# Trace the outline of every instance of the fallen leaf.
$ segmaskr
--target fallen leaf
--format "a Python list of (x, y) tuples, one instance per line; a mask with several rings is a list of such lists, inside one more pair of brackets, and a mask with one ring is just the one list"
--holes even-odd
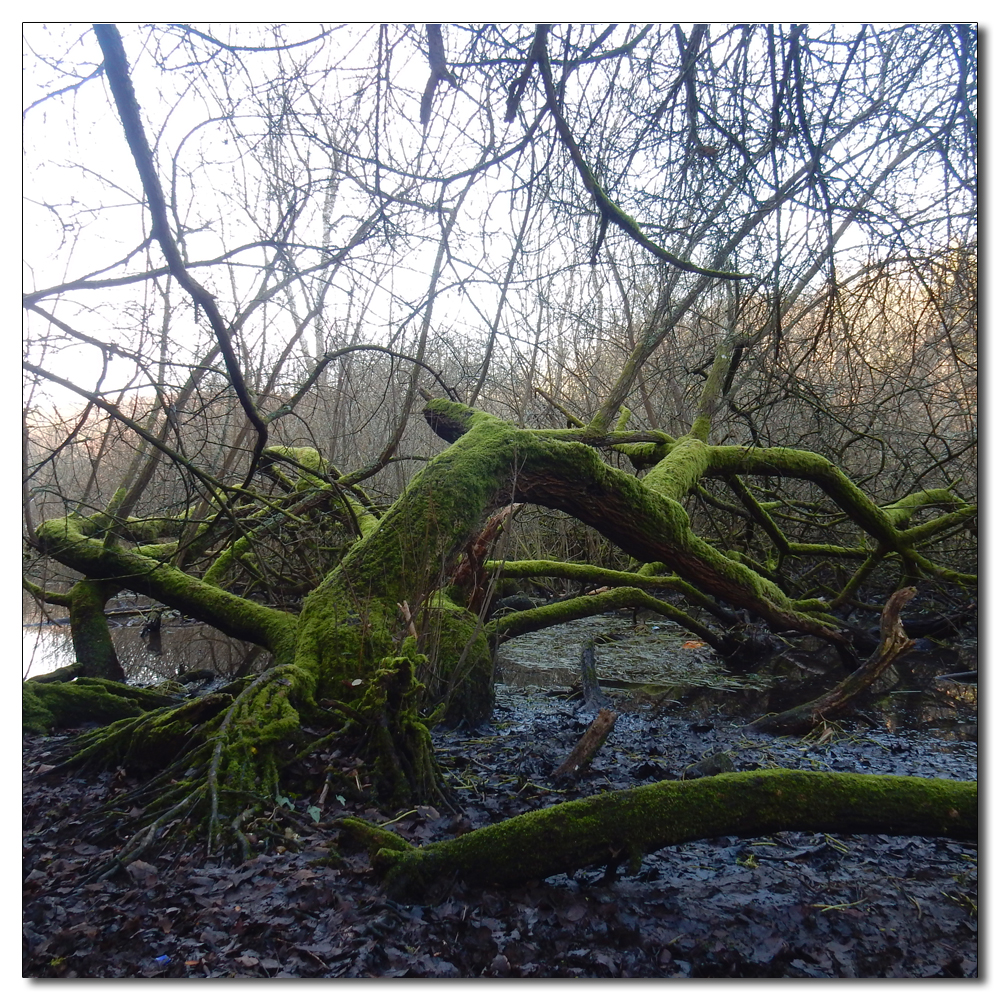
[(126, 869), (136, 883), (146, 888), (152, 887), (157, 881), (157, 868), (149, 863), (138, 860), (132, 862), (126, 866)]

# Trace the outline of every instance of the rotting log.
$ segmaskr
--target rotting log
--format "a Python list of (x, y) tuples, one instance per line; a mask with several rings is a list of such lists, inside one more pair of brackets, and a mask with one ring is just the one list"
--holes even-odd
[(456, 879), (479, 885), (511, 885), (592, 866), (626, 864), (637, 873), (644, 855), (672, 844), (725, 835), (754, 836), (795, 829), (843, 834), (872, 833), (949, 837), (958, 840), (975, 840), (978, 832), (978, 783), (936, 779), (775, 769), (725, 774), (688, 781), (665, 781), (628, 790), (615, 791), (523, 814), (446, 841), (412, 849), (401, 838), (359, 819), (340, 821), (347, 834), (369, 850), (373, 866), (392, 896), (425, 898), (441, 880)]
[(607, 707), (609, 703), (601, 690), (596, 670), (595, 644), (592, 637), (584, 643), (581, 656), (581, 686), (584, 703), (584, 710), (591, 712), (598, 711)]
[(609, 709), (602, 708), (566, 759), (552, 774), (553, 779), (567, 779), (573, 782), (587, 769), (611, 732), (617, 719), (617, 714)]
[(824, 719), (831, 719), (846, 713), (872, 685), (899, 657), (913, 648), (914, 642), (906, 634), (900, 618), (902, 608), (918, 593), (914, 587), (897, 590), (885, 604), (880, 621), (880, 642), (875, 652), (864, 664), (828, 692), (813, 700), (783, 712), (755, 720), (748, 728), (775, 733), (807, 733)]

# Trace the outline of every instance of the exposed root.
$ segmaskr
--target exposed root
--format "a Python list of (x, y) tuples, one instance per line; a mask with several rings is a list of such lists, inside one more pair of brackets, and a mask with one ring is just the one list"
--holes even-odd
[(362, 747), (359, 755), (373, 762), (373, 775), (378, 799), (388, 805), (398, 806), (415, 802), (437, 802), (452, 810), (455, 806), (447, 794), (442, 773), (435, 757), (429, 727), (436, 719), (423, 719), (419, 711), (425, 686), (415, 678), (415, 668), (427, 658), (410, 651), (408, 655), (384, 658), (373, 674), (362, 699), (354, 705), (351, 714), (363, 726)]
[(261, 840), (294, 844), (302, 819), (282, 809), (279, 781), (286, 767), (341, 739), (353, 743), (359, 757), (371, 763), (370, 777), (376, 799), (389, 806), (431, 801), (452, 808), (434, 752), (427, 720), (420, 713), (425, 688), (413, 675), (423, 657), (407, 648), (408, 655), (384, 658), (357, 700), (349, 704), (325, 702), (327, 719), (339, 723), (333, 732), (305, 741), (300, 710), (312, 717), (323, 709), (314, 704), (311, 677), (293, 664), (277, 665), (254, 678), (179, 706), (163, 708), (92, 731), (75, 741), (61, 771), (120, 766), (127, 773), (153, 773), (144, 783), (117, 797), (91, 821), (101, 835), (111, 836), (139, 812), (142, 825), (117, 852), (113, 861), (87, 877), (89, 882), (136, 860), (170, 832), (205, 830), (209, 856), (233, 848), (247, 858)]
[(189, 815), (196, 809), (204, 795), (204, 790), (199, 788), (192, 792), (179, 802), (135, 833), (116, 855), (110, 863), (91, 873), (82, 880), (82, 885), (102, 878), (116, 869), (125, 867), (140, 857), (160, 835), (170, 823), (184, 814)]
[(237, 794), (240, 790), (259, 796), (262, 789), (266, 795), (278, 794), (278, 777), (282, 762), (276, 752), (278, 741), (296, 734), (300, 721), (298, 710), (289, 702), (289, 695), (295, 686), (296, 672), (294, 666), (282, 665), (269, 668), (248, 685), (233, 701), (212, 738), (213, 748), (205, 780), (209, 800), (208, 849), (211, 854), (220, 834), (219, 796), (221, 788)]
[(263, 805), (278, 795), (278, 776), (288, 757), (288, 747), (299, 742), (300, 717), (297, 705), (311, 705), (311, 685), (306, 674), (287, 664), (272, 667), (257, 678), (176, 707), (155, 710), (135, 719), (122, 720), (87, 734), (72, 744), (72, 755), (59, 770), (76, 770), (115, 766), (134, 772), (155, 774), (147, 782), (112, 801), (95, 822), (109, 833), (116, 818), (119, 822), (129, 808), (141, 810), (145, 822), (116, 855), (114, 862), (103, 873), (135, 860), (182, 819), (194, 819), (197, 826), (207, 825), (209, 854), (220, 851), (225, 841), (234, 842), (244, 854), (252, 853), (244, 828)]

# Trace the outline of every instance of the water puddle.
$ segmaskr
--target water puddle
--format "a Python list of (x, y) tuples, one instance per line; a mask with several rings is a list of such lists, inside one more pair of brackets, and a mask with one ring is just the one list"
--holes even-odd
[[(823, 694), (845, 675), (834, 654), (828, 649), (814, 653), (791, 651), (758, 664), (751, 672), (731, 669), (708, 645), (692, 642), (689, 634), (667, 620), (651, 617), (639, 622), (612, 613), (563, 624), (511, 640), (501, 646), (497, 656), (497, 681), (515, 687), (567, 688), (579, 683), (583, 643), (594, 639), (598, 679), (609, 695), (619, 691), (638, 704), (673, 704), (692, 714), (715, 713), (748, 719), (788, 709)], [(958, 651), (943, 649), (929, 652), (917, 651), (899, 660), (881, 682), (885, 689), (864, 711), (877, 717), (889, 733), (904, 729), (930, 732), (944, 740), (968, 741), (977, 739), (978, 685), (940, 677), (969, 665)]]

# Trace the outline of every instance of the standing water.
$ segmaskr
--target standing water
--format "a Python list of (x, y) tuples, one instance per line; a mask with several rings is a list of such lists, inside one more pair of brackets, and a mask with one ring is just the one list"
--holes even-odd
[[(124, 626), (110, 629), (114, 645), (128, 682), (137, 685), (152, 685), (191, 670), (211, 670), (217, 677), (228, 678), (264, 666), (270, 655), (259, 646), (231, 638), (211, 627), (200, 623), (171, 625), (163, 624), (158, 631), (143, 633), (142, 627)], [(22, 675), (25, 680), (67, 665), (75, 661), (69, 626), (64, 624), (24, 625), (22, 632)]]

